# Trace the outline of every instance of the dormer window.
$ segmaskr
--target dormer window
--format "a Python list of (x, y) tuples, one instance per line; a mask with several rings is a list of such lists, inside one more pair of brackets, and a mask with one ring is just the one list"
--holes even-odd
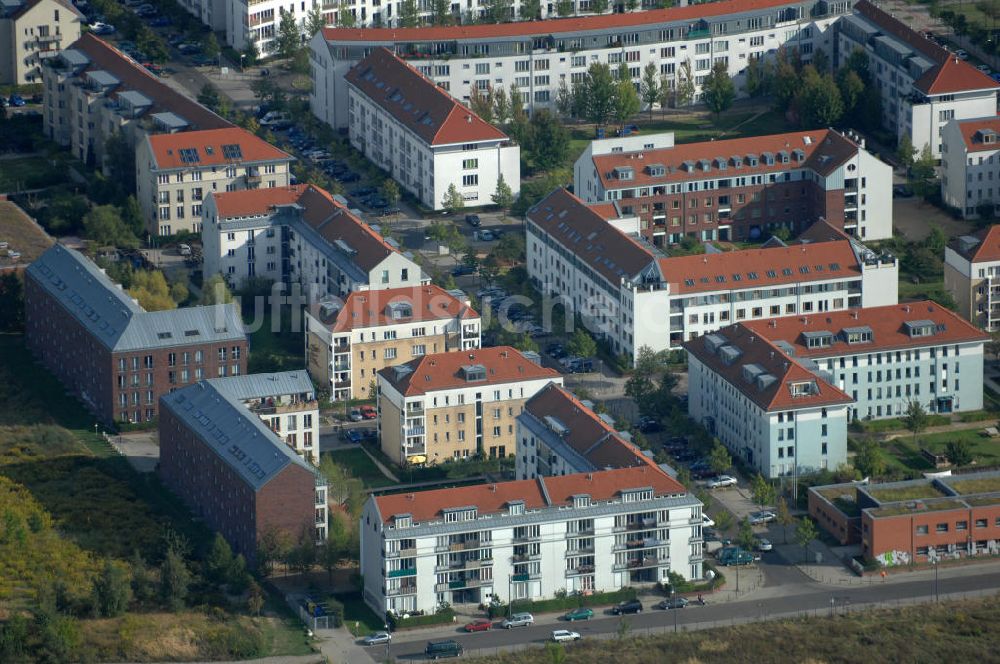
[(661, 164), (653, 164), (647, 167), (648, 174), (653, 177), (661, 177), (665, 176), (666, 172), (665, 166)]
[(616, 179), (626, 181), (630, 181), (634, 179), (634, 169), (630, 167), (619, 167), (614, 169)]
[(573, 508), (585, 508), (591, 506), (591, 498), (589, 494), (580, 494), (572, 496), (573, 504)]
[(908, 321), (904, 323), (911, 338), (916, 338), (920, 337), (933, 336), (937, 330), (937, 326), (933, 321), (927, 320), (919, 320), (917, 321)]
[(524, 501), (517, 500), (519, 501), (512, 501), (508, 503), (508, 515), (514, 516), (523, 515), (525, 510), (525, 506)]
[(446, 522), (450, 523), (462, 521), (468, 521), (475, 520), (477, 516), (477, 508), (473, 507), (463, 507), (461, 508), (451, 508), (442, 510)]
[(995, 131), (990, 129), (984, 129), (979, 131), (980, 141), (984, 144), (995, 144), (997, 135)]
[(813, 381), (798, 381), (789, 384), (792, 397), (800, 397), (818, 394), (818, 389), (817, 384)]
[(412, 515), (408, 514), (400, 514), (398, 515), (394, 515), (393, 520), (393, 524), (395, 528), (408, 528), (412, 526)]
[(832, 333), (828, 331), (811, 331), (807, 332), (802, 332), (806, 347), (811, 349), (818, 348), (824, 348), (829, 347), (833, 344), (834, 337)]
[(850, 345), (864, 343), (870, 343), (873, 338), (873, 333), (870, 327), (864, 326), (865, 327), (845, 328), (843, 331), (843, 337), (845, 342)]
[(625, 502), (637, 502), (645, 500), (651, 500), (653, 497), (653, 490), (650, 488), (644, 488), (642, 489), (625, 489), (621, 491), (622, 501)]
[(461, 369), (464, 379), (468, 382), (482, 381), (486, 379), (486, 370), (485, 366), (476, 364), (478, 365), (464, 365)]

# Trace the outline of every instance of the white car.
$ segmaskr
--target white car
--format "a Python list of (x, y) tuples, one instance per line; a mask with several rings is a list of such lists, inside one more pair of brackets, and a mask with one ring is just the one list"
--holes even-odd
[(710, 528), (716, 525), (714, 521), (708, 515), (703, 513), (703, 517), (702, 519), (703, 523), (703, 527)]
[(751, 525), (760, 525), (775, 521), (778, 517), (773, 512), (765, 510), (751, 513), (748, 518)]
[(756, 543), (756, 547), (759, 551), (764, 552), (773, 551), (773, 544), (768, 539), (764, 538), (759, 538)]
[(581, 636), (578, 632), (567, 630), (554, 630), (552, 633), (552, 640), (555, 642), (564, 642), (580, 640)]
[(707, 488), (712, 489), (734, 486), (738, 484), (736, 478), (726, 475), (721, 475), (709, 480), (706, 484)]

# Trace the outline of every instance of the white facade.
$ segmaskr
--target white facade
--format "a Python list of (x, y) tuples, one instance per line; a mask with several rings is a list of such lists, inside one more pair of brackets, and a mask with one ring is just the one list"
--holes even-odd
[(83, 14), (69, 1), (55, 0), (10, 0), (0, 4), (0, 85), (22, 85), (42, 82), (42, 61), (56, 55), (60, 48), (64, 48), (80, 37)]
[[(638, 469), (628, 469), (614, 495), (589, 496), (587, 474), (558, 478), (579, 483), (579, 497), (568, 504), (525, 505), (525, 495), (513, 496), (503, 511), (481, 514), (468, 502), (448, 503), (465, 499), (463, 489), (454, 490), (454, 499), (442, 491), (416, 495), (415, 499), (434, 499), (442, 512), (421, 522), (411, 516), (381, 513), (378, 498), (369, 499), (361, 517), (361, 570), (365, 602), (379, 615), (388, 611), (398, 614), (414, 610), (435, 611), (440, 602), (478, 605), (494, 594), (503, 601), (547, 599), (559, 592), (613, 591), (631, 585), (647, 585), (666, 579), (670, 570), (688, 579), (702, 579), (701, 503), (689, 494), (662, 495), (654, 491), (630, 491)], [(553, 483), (552, 478), (494, 485), (497, 492), (516, 491), (524, 483), (525, 492), (537, 492), (536, 483)]]
[(960, 211), (965, 219), (978, 219), (980, 206), (992, 204), (994, 213), (1000, 208), (1000, 145), (997, 140), (1000, 123), (994, 115), (965, 121), (953, 120), (946, 124), (942, 135), (941, 176), (941, 190), (944, 203)]
[(616, 70), (621, 62), (627, 62), (633, 81), (638, 84), (645, 64), (654, 63), (661, 75), (676, 84), (687, 62), (696, 85), (696, 100), (714, 62), (724, 62), (739, 91), (743, 90), (748, 57), (772, 54), (780, 47), (795, 48), (807, 62), (817, 48), (832, 53), (831, 26), (842, 13), (849, 11), (850, 3), (762, 3), (760, 8), (746, 12), (746, 5), (720, 1), (694, 11), (689, 7), (590, 17), (569, 21), (551, 20), (509, 24), (440, 28), (331, 30), (319, 33), (311, 40), (313, 88), (310, 106), (316, 117), (336, 128), (348, 126), (348, 99), (343, 75), (377, 45), (388, 47), (458, 99), (468, 103), (472, 86), (507, 90), (516, 85), (529, 112), (537, 108), (553, 108), (561, 82), (568, 86), (585, 75), (590, 64), (601, 61)]

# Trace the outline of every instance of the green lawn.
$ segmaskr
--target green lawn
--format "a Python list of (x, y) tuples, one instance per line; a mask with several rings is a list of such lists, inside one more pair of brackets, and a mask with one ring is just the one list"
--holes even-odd
[[(920, 449), (926, 449), (936, 454), (946, 454), (947, 444), (952, 441), (963, 440), (969, 442), (976, 465), (983, 466), (1000, 465), (1000, 441), (983, 436), (978, 428), (969, 430), (963, 430), (925, 435), (918, 435), (914, 444), (912, 435), (908, 435), (892, 440), (887, 444), (888, 458), (891, 464), (910, 470), (932, 470), (931, 465), (920, 454)], [(983, 427), (987, 426), (989, 422), (984, 422)]]
[(250, 351), (248, 367), (248, 373), (255, 373), (296, 370), (305, 368), (304, 345), (303, 333), (291, 331), (291, 316), (289, 307), (282, 307), (280, 329), (272, 329), (272, 320), (270, 311), (258, 322), (251, 318), (244, 322), (255, 327), (250, 336)]
[(355, 448), (330, 451), (323, 456), (330, 456), (334, 462), (348, 470), (352, 476), (361, 480), (369, 488), (378, 488), (395, 484), (385, 476), (371, 459), (363, 450)]
[(66, 178), (65, 167), (56, 160), (34, 156), (0, 161), (0, 192), (14, 192), (27, 189), (43, 188), (62, 181)]
[(384, 630), (384, 619), (376, 614), (363, 600), (359, 592), (347, 594), (334, 595), (332, 598), (342, 603), (344, 607), (344, 624), (354, 636), (359, 637)]

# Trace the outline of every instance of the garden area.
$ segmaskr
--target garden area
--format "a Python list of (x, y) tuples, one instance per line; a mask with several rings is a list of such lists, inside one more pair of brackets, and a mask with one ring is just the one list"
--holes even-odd
[(385, 476), (364, 450), (357, 448), (348, 448), (335, 450), (324, 453), (322, 457), (329, 457), (333, 462), (342, 467), (353, 477), (361, 480), (366, 488), (378, 488), (393, 485), (393, 481)]

